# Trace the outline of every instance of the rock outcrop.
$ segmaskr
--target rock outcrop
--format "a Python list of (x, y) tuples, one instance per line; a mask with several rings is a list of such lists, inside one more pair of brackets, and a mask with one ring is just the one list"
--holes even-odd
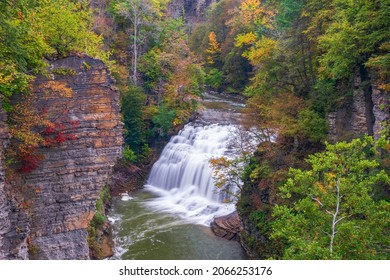
[[(28, 204), (27, 211), (18, 211), (28, 213), (29, 228), (21, 228), (21, 215), (10, 217), (12, 228), (6, 235), (8, 247), (5, 251), (6, 258), (63, 259), (89, 259), (89, 252), (87, 241), (87, 227), (95, 212), (95, 204), (101, 190), (106, 183), (113, 167), (122, 151), (122, 125), (119, 104), (119, 92), (116, 88), (107, 68), (102, 61), (86, 57), (75, 56), (53, 62), (49, 68), (49, 77), (39, 76), (32, 87), (36, 98), (36, 109), (40, 112), (45, 112), (51, 123), (51, 130), (57, 129), (54, 136), (47, 137), (53, 140), (47, 147), (38, 148), (43, 160), (37, 168), (26, 174), (18, 174), (19, 178), (9, 182), (11, 190), (23, 184), (23, 195)], [(18, 231), (25, 234), (25, 239), (17, 239), (9, 233)], [(30, 248), (29, 256), (22, 257), (20, 246)], [(46, 131), (47, 135), (53, 131)]]
[(237, 240), (239, 236), (240, 231), (241, 231), (243, 226), (239, 216), (237, 212), (236, 211), (232, 213), (225, 216), (217, 217), (211, 222), (210, 226), (212, 230), (216, 236), (230, 240)]
[(373, 114), (375, 117), (373, 128), (374, 139), (376, 139), (380, 136), (379, 134), (385, 127), (390, 125), (390, 92), (385, 91), (379, 87), (379, 85), (374, 81), (371, 86), (372, 86), (372, 94)]
[(9, 218), (9, 204), (5, 194), (4, 186), (5, 182), (5, 163), (4, 152), (6, 148), (9, 137), (8, 134), (8, 128), (6, 124), (6, 115), (4, 111), (0, 107), (0, 259), (2, 259), (6, 256), (4, 248), (4, 237), (6, 233), (10, 231), (11, 224)]
[(169, 3), (168, 7), (168, 11), (169, 15), (175, 18), (183, 17), (186, 18), (187, 23), (191, 26), (193, 23), (203, 21), (206, 14), (206, 9), (212, 4), (218, 2), (218, 0), (174, 0)]
[(383, 129), (390, 118), (389, 105), (389, 100), (390, 96), (388, 92), (380, 89), (375, 83), (375, 78), (371, 77), (365, 69), (362, 69), (356, 73), (353, 88), (353, 94), (349, 102), (328, 115), (329, 133), (329, 138), (333, 141), (348, 139), (361, 135), (366, 134), (374, 136), (377, 139), (381, 130)]

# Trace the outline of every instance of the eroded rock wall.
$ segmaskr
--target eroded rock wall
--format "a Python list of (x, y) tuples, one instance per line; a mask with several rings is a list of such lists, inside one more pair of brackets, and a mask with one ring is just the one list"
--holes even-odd
[(379, 136), (380, 132), (388, 122), (390, 117), (389, 106), (389, 102), (390, 94), (383, 90), (381, 90), (375, 82), (376, 79), (370, 75), (365, 69), (361, 70), (356, 73), (353, 85), (353, 94), (349, 101), (340, 108), (336, 109), (328, 115), (329, 133), (330, 140), (334, 141), (350, 139), (365, 134), (373, 136), (377, 139)]
[[(87, 240), (87, 227), (96, 210), (95, 205), (100, 191), (106, 184), (113, 167), (122, 151), (122, 126), (119, 103), (119, 92), (116, 88), (107, 68), (102, 61), (86, 57), (75, 56), (52, 62), (48, 70), (49, 75), (37, 77), (33, 87), (36, 111), (47, 116), (48, 122), (42, 134), (46, 137), (48, 143), (37, 151), (42, 157), (42, 161), (36, 169), (24, 174), (19, 172), (16, 178), (10, 182), (10, 189), (21, 189), (27, 206), (25, 211), (12, 210), (12, 202), (9, 217), (11, 228), (5, 235), (5, 251), (7, 259), (89, 259), (89, 251)], [(15, 237), (15, 232), (20, 235)]]
[[(5, 165), (4, 152), (6, 148), (9, 137), (8, 136), (8, 128), (6, 124), (6, 114), (0, 106), (0, 259), (6, 258), (6, 252), (4, 246), (4, 237), (6, 233), (10, 231), (11, 224), (9, 218), (9, 204), (5, 194), (4, 186), (5, 182)], [(0, 101), (1, 104), (1, 98)]]
[[(77, 74), (72, 76), (62, 75), (55, 75), (50, 79), (42, 77), (36, 81), (35, 90), (39, 100), (38, 105), (40, 110), (45, 109), (54, 118), (58, 117), (72, 124), (68, 131), (63, 132), (73, 139), (65, 141), (52, 148), (43, 148), (42, 152), (45, 158), (40, 168), (25, 176), (25, 181), (31, 188), (36, 189), (33, 207), (33, 213), (31, 235), (31, 241), (37, 248), (37, 257), (45, 259), (87, 259), (89, 255), (87, 240), (87, 227), (95, 212), (95, 204), (101, 189), (107, 182), (108, 177), (117, 159), (121, 155), (122, 145), (122, 126), (119, 105), (119, 91), (113, 87), (113, 82), (106, 67), (101, 61), (89, 58), (70, 57), (53, 63), (50, 69), (72, 69)], [(72, 96), (55, 97), (49, 96), (44, 86), (53, 81), (63, 83), (72, 90)]]
[(218, 2), (218, 0), (172, 0), (168, 6), (168, 11), (170, 15), (175, 18), (185, 17), (188, 23), (190, 24), (204, 20), (206, 13), (207, 8), (212, 4)]
[(373, 109), (373, 113), (375, 117), (373, 128), (374, 137), (376, 140), (380, 136), (380, 132), (386, 127), (389, 127), (390, 123), (390, 92), (385, 91), (381, 89), (377, 82), (372, 82), (372, 95)]

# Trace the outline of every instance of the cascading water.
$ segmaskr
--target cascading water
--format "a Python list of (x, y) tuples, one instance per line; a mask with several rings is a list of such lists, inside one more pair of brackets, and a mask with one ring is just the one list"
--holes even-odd
[(227, 199), (227, 194), (218, 190), (214, 184), (212, 175), (213, 171), (210, 166), (209, 160), (214, 157), (221, 157), (227, 153), (230, 140), (234, 137), (236, 129), (233, 125), (218, 125), (196, 126), (189, 124), (176, 136), (172, 138), (163, 151), (160, 158), (154, 165), (148, 180), (147, 189), (159, 195), (157, 199), (147, 204), (155, 209), (174, 213), (189, 221), (206, 225), (209, 225), (213, 217), (227, 214), (234, 211), (234, 205), (223, 203)]
[(182, 131), (167, 144), (160, 157), (153, 167), (146, 186), (142, 191), (133, 194), (114, 199), (111, 213), (109, 218), (113, 227), (113, 237), (115, 244), (113, 259), (134, 259), (141, 260), (164, 259), (246, 259), (245, 253), (238, 243), (219, 238), (214, 235), (208, 226), (213, 217), (231, 213), (234, 209), (234, 203), (222, 203), (227, 197), (215, 187), (209, 162), (211, 158), (234, 154), (230, 146), (230, 141), (236, 137), (237, 128), (233, 125), (240, 117), (241, 104), (222, 99), (218, 97), (208, 96), (204, 102), (206, 109), (200, 113), (200, 117), (197, 122), (186, 125)]

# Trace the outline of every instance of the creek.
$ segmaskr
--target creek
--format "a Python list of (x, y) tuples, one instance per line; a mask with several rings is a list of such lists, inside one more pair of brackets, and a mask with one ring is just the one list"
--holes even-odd
[[(234, 200), (215, 186), (209, 161), (212, 157), (229, 156), (234, 156), (235, 152), (230, 143), (237, 137), (238, 127), (237, 121), (240, 117), (240, 110), (244, 107), (241, 102), (225, 99), (207, 94), (203, 104), (204, 109), (200, 111), (199, 116), (196, 120), (186, 125), (177, 135), (173, 136), (162, 152), (158, 161), (154, 164), (145, 187), (141, 191), (114, 199), (109, 219), (113, 227), (113, 234), (115, 245), (113, 259), (157, 260), (186, 260), (190, 259), (203, 260), (225, 260), (246, 259), (245, 254), (238, 242), (230, 241), (214, 236), (209, 227), (210, 223), (214, 217), (229, 214), (235, 210)], [(231, 203), (225, 202), (232, 199)]]

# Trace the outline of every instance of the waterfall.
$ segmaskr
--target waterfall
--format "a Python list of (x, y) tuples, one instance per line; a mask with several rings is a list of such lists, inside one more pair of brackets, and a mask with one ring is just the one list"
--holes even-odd
[(158, 194), (158, 198), (152, 201), (147, 204), (158, 211), (165, 211), (177, 214), (183, 218), (199, 224), (209, 225), (213, 217), (223, 215), (234, 211), (234, 204), (222, 203), (226, 198), (226, 193), (219, 191), (214, 184), (212, 176), (213, 172), (210, 166), (209, 160), (214, 157), (221, 157), (229, 152), (229, 142), (234, 138), (236, 127), (229, 125), (220, 125), (216, 124), (203, 126), (196, 126), (192, 124), (187, 124), (177, 136), (172, 137), (170, 141), (164, 149), (159, 159), (154, 165), (151, 171), (146, 188), (154, 193)]

